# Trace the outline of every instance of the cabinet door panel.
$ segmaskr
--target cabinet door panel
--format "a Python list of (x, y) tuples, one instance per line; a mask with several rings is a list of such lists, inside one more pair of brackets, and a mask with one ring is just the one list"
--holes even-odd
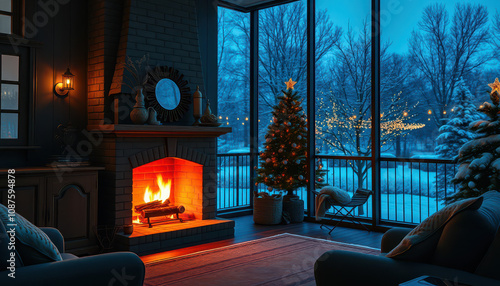
[(78, 186), (73, 185), (69, 185), (59, 193), (61, 195), (54, 198), (54, 226), (59, 229), (67, 241), (78, 239), (86, 238), (88, 234), (91, 230), (89, 228), (89, 213), (88, 209), (89, 205), (89, 195), (84, 193)]
[[(45, 217), (46, 213), (43, 205), (44, 201), (44, 190), (45, 180), (42, 178), (37, 178), (22, 176), (16, 176), (16, 180), (14, 188), (15, 194), (15, 202), (16, 212), (32, 223), (38, 226), (45, 226)], [(2, 176), (1, 178), (5, 183), (0, 185), (0, 203), (7, 206), (8, 199), (7, 177)]]
[[(29, 221), (34, 224), (36, 224), (36, 217), (37, 219), (36, 210), (37, 210), (36, 199), (37, 188), (34, 186), (29, 187), (18, 187), (14, 188), (15, 190), (15, 207), (16, 213), (21, 215)], [(0, 189), (1, 196), (1, 200), (0, 200), (3, 205), (7, 206), (8, 202), (8, 189), (4, 189)]]
[(64, 236), (67, 251), (76, 254), (85, 254), (85, 252), (80, 253), (78, 249), (81, 249), (97, 243), (93, 228), (96, 224), (97, 219), (96, 215), (97, 211), (97, 173), (93, 172), (89, 172), (81, 173), (75, 172), (71, 174), (66, 174), (61, 181), (56, 177), (49, 177), (47, 180), (47, 206), (51, 215), (49, 219), (50, 225), (58, 229)]

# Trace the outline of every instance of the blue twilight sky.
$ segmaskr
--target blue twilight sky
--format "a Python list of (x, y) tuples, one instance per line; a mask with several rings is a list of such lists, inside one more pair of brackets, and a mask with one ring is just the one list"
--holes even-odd
[[(392, 41), (391, 50), (395, 52), (402, 53), (407, 52), (408, 38), (410, 37), (411, 31), (415, 29), (425, 7), (431, 4), (438, 3), (444, 3), (449, 13), (450, 21), (453, 14), (455, 4), (459, 2), (464, 3), (478, 3), (488, 7), (489, 17), (491, 19), (493, 15), (500, 11), (500, 0), (381, 0), (381, 13), (382, 41), (384, 42), (388, 40)], [(349, 22), (354, 29), (361, 27), (363, 19), (369, 17), (371, 6), (371, 0), (351, 0), (347, 1), (335, 0), (316, 0), (316, 9), (327, 9), (329, 14), (335, 25), (340, 25), (345, 31)]]

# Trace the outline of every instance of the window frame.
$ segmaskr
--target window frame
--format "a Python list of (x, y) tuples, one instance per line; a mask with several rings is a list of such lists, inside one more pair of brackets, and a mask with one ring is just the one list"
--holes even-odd
[(0, 84), (14, 84), (19, 86), (18, 95), (18, 110), (5, 110), (1, 109), (1, 102), (0, 105), (0, 113), (18, 114), (18, 139), (5, 139), (0, 138), (0, 147), (11, 146), (25, 146), (29, 144), (32, 137), (30, 134), (31, 122), (32, 98), (29, 94), (32, 94), (32, 85), (30, 84), (32, 67), (31, 66), (30, 52), (28, 47), (18, 47), (15, 49), (4, 44), (0, 44), (0, 67), (2, 63), (1, 55), (19, 56), (19, 77), (17, 81), (2, 80), (2, 72), (0, 68)]
[(23, 36), (23, 30), (22, 23), (21, 19), (23, 15), (24, 5), (24, 0), (18, 0), (20, 1), (12, 0), (11, 1), (11, 12), (0, 10), (0, 15), (10, 16), (11, 20), (11, 32), (7, 34), (3, 33), (0, 33), (0, 35), (18, 35)]

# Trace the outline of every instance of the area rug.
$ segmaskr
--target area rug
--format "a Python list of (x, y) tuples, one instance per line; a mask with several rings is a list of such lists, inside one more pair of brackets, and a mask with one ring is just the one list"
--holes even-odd
[(328, 250), (344, 250), (369, 254), (378, 255), (380, 250), (363, 246), (336, 242), (285, 233), (278, 235), (191, 254), (155, 262), (146, 265), (146, 276), (144, 285), (240, 285), (315, 285), (313, 266), (316, 259)]

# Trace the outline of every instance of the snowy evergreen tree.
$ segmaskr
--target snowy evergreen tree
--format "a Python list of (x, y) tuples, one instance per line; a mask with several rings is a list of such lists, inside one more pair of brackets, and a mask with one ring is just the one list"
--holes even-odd
[[(476, 137), (476, 134), (469, 130), (469, 125), (473, 122), (482, 118), (481, 114), (477, 111), (477, 107), (472, 102), (473, 97), (462, 78), (458, 83), (456, 88), (456, 92), (453, 99), (456, 105), (453, 109), (452, 115), (448, 122), (439, 128), (440, 135), (435, 139), (439, 145), (435, 147), (435, 154), (444, 159), (453, 159), (458, 155), (458, 151), (463, 145)], [(454, 169), (454, 165), (448, 164), (442, 164), (438, 165), (436, 185), (437, 184), (438, 197), (442, 198), (449, 194), (454, 188), (452, 181), (455, 175)]]
[(473, 122), (482, 118), (481, 114), (477, 112), (477, 108), (472, 101), (472, 95), (462, 79), (458, 84), (456, 93), (453, 100), (456, 104), (453, 109), (453, 113), (448, 122), (439, 128), (440, 135), (436, 139), (439, 145), (435, 149), (435, 154), (445, 159), (453, 159), (458, 155), (457, 151), (466, 143), (475, 138), (476, 134), (470, 131), (468, 127)]
[(492, 88), (490, 95), (492, 103), (486, 102), (480, 106), (479, 111), (487, 115), (490, 120), (479, 120), (475, 121), (470, 124), (470, 130), (476, 134), (476, 138), (464, 144), (460, 149), (457, 160), (460, 165), (458, 171), (453, 180), (459, 187), (459, 191), (446, 200), (450, 203), (464, 198), (475, 197), (491, 190), (500, 191), (500, 105), (500, 83), (497, 78), (494, 83), (488, 85)]

